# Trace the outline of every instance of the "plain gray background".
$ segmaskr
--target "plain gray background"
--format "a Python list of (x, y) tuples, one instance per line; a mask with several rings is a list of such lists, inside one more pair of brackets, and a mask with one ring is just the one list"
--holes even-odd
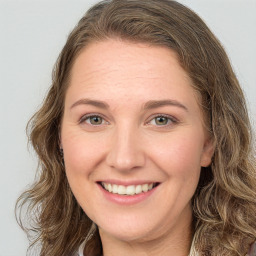
[[(28, 243), (25, 236), (16, 223), (14, 215), (14, 208), (16, 199), (26, 186), (33, 181), (36, 167), (36, 159), (32, 151), (28, 151), (25, 130), (26, 124), (31, 116), (40, 105), (45, 94), (51, 82), (51, 71), (55, 61), (70, 31), (89, 7), (98, 1), (92, 0), (88, 1), (34, 0), (8, 0), (0, 1), (0, 84), (1, 88), (0, 99), (0, 166), (1, 170), (0, 187), (0, 256), (18, 256), (25, 255)], [(221, 41), (229, 54), (233, 66), (247, 97), (251, 116), (255, 121), (256, 111), (256, 16), (256, 0), (182, 0), (181, 2), (189, 6), (201, 16)]]

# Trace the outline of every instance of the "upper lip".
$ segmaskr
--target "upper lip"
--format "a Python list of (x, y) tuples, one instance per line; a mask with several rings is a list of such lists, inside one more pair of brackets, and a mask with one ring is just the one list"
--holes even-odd
[(132, 185), (140, 185), (144, 184), (161, 183), (157, 181), (147, 180), (133, 180), (127, 181), (123, 180), (109, 179), (105, 179), (103, 180), (98, 181), (98, 183), (103, 183), (101, 182), (112, 184), (127, 186)]

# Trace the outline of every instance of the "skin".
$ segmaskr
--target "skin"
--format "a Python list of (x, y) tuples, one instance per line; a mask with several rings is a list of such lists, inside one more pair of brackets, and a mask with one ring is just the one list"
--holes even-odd
[[(104, 256), (117, 255), (133, 255), (137, 256), (148, 255), (174, 255), (178, 256), (187, 255), (191, 244), (192, 220), (191, 199), (198, 184), (201, 168), (210, 164), (213, 151), (213, 146), (204, 126), (202, 111), (199, 106), (200, 100), (191, 85), (192, 83), (185, 71), (180, 66), (175, 52), (165, 47), (127, 42), (116, 39), (109, 39), (104, 41), (92, 43), (83, 50), (76, 59), (71, 72), (70, 85), (66, 93), (64, 113), (61, 130), (61, 146), (63, 147), (66, 172), (73, 193), (86, 214), (98, 225), (103, 246)], [(97, 182), (111, 179), (124, 182), (147, 180), (161, 183), (148, 198), (138, 203), (130, 205), (122, 205), (106, 200)], [(176, 103), (144, 109), (146, 103), (153, 100), (168, 100)], [(107, 108), (85, 103), (80, 99), (88, 99), (102, 101), (110, 106)], [(99, 115), (96, 126), (88, 116), (88, 114)], [(159, 123), (155, 117), (160, 115), (166, 116)]]

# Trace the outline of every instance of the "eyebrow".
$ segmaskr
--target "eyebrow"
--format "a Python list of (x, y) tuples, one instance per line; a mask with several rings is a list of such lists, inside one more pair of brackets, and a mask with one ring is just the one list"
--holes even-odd
[[(181, 108), (188, 112), (188, 108), (184, 105), (178, 101), (170, 99), (167, 99), (163, 100), (151, 100), (145, 103), (143, 107), (144, 110), (147, 110), (165, 106), (172, 106)], [(109, 109), (109, 105), (106, 102), (102, 101), (85, 98), (86, 99), (81, 99), (72, 104), (71, 109), (79, 105), (91, 105), (104, 109)]]
[(184, 105), (178, 101), (177, 100), (167, 99), (165, 100), (153, 100), (146, 102), (143, 108), (146, 110), (151, 109), (152, 109), (165, 106), (173, 106), (178, 107), (183, 109), (187, 112), (188, 112), (188, 108)]
[(110, 106), (106, 103), (102, 101), (95, 100), (89, 99), (81, 99), (77, 101), (73, 104), (72, 103), (71, 109), (75, 107), (75, 106), (82, 105), (91, 105), (104, 109), (108, 109), (109, 107)]

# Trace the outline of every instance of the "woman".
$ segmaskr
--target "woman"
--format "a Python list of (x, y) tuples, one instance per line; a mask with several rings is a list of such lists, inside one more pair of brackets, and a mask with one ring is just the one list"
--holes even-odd
[(38, 178), (32, 188), (24, 193), (19, 200), (19, 206), (29, 205), (28, 210), (32, 213), (33, 221), (31, 231), (35, 232), (31, 245), (40, 244), (40, 255), (142, 255), (233, 255), (255, 255), (253, 244), (256, 237), (256, 201), (255, 156), (253, 150), (252, 133), (243, 94), (223, 48), (201, 19), (189, 9), (174, 1), (162, 0), (115, 0), (101, 2), (90, 9), (71, 33), (59, 57), (53, 75), (53, 82), (42, 107), (32, 118), (30, 140), (40, 159), (40, 170)]

